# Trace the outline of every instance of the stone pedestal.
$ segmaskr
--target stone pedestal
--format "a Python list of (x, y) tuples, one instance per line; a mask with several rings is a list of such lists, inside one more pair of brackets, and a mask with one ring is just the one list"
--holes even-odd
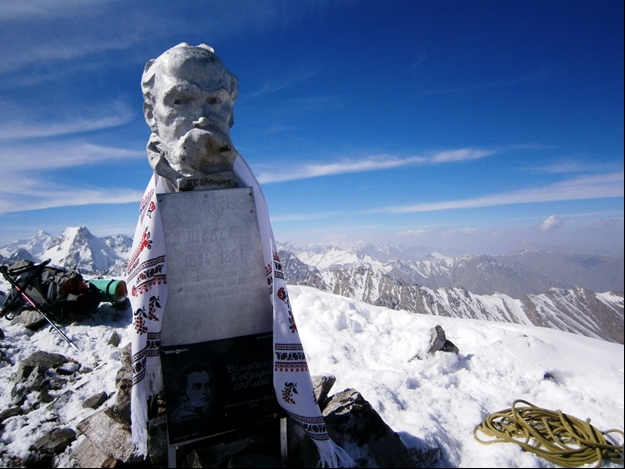
[(169, 446), (183, 444), (276, 417), (281, 413), (273, 388), (273, 320), (253, 191), (248, 187), (222, 190), (173, 193), (158, 196), (166, 243), (168, 296), (162, 321), (161, 359), (167, 411)]

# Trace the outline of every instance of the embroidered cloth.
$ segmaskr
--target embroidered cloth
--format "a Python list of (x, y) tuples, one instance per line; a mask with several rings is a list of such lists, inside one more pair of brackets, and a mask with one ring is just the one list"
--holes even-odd
[[(161, 325), (167, 297), (167, 269), (164, 234), (156, 194), (173, 192), (171, 185), (166, 179), (154, 174), (150, 181), (140, 204), (140, 212), (127, 269), (127, 281), (133, 313), (132, 336), (132, 388), (131, 399), (132, 421), (132, 439), (138, 454), (147, 455), (147, 423), (148, 399), (155, 397), (163, 388), (160, 364), (160, 347)], [(322, 466), (345, 467), (354, 465), (349, 456), (329, 438), (321, 413), (315, 399), (304, 351), (300, 341), (270, 223), (266, 202), (256, 178), (240, 154), (232, 166), (240, 187), (253, 187), (268, 287), (268, 292), (273, 308), (273, 321), (274, 359), (273, 382), (278, 402), (285, 410), (305, 431), (316, 444), (320, 454)]]

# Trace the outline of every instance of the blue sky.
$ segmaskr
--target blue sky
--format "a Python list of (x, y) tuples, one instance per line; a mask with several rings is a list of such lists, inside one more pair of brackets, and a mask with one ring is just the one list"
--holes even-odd
[(278, 241), (309, 242), (361, 241), (431, 246), (445, 252), (505, 253), (521, 242), (623, 251), (623, 170), (624, 142), (623, 1), (307, 1), (139, 1), (25, 0), (0, 3), (0, 243), (32, 236), (39, 228), (57, 236), (65, 227), (85, 225), (96, 235), (133, 234), (138, 212), (138, 201), (152, 173), (144, 151), (150, 133), (142, 114), (140, 79), (145, 63), (180, 42), (210, 44), (240, 82), (231, 139), (261, 181), (268, 203)]

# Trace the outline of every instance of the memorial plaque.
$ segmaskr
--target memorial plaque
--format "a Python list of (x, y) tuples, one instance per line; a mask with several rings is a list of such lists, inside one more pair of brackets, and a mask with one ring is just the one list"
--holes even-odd
[(272, 333), (211, 341), (185, 346), (163, 347), (161, 351), (165, 396), (167, 407), (169, 444), (174, 445), (188, 442), (273, 419), (282, 412), (276, 400), (272, 377)]
[(272, 308), (269, 297), (253, 193), (251, 187), (221, 190), (164, 194), (158, 196), (165, 236), (167, 259), (167, 276), (168, 294), (162, 326), (162, 346), (197, 343), (213, 340), (273, 331)]
[(282, 413), (275, 396), (272, 377), (273, 363), (273, 322), (253, 192), (251, 188), (160, 194), (158, 198), (164, 230), (167, 256), (167, 276), (168, 296), (162, 321), (161, 360), (168, 419), (169, 445), (186, 443), (262, 421)]

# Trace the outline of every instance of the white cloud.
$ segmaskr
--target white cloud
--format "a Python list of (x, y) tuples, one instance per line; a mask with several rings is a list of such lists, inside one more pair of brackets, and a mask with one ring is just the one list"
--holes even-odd
[(80, 141), (32, 144), (0, 148), (0, 212), (4, 213), (47, 208), (94, 204), (115, 204), (139, 201), (143, 193), (134, 190), (121, 188), (85, 187), (85, 181), (78, 181), (71, 186), (58, 185), (46, 172), (52, 170), (64, 169), (69, 174), (73, 168), (106, 162), (145, 158), (145, 151), (101, 146)]
[(123, 160), (145, 158), (145, 150), (132, 150), (121, 148), (107, 147), (76, 140), (57, 143), (26, 144), (18, 146), (0, 147), (0, 165), (2, 169), (0, 176), (0, 194), (6, 190), (5, 185), (10, 184), (12, 180), (19, 179), (45, 170), (81, 166), (116, 160)]
[(271, 83), (266, 83), (259, 89), (253, 92), (248, 96), (253, 97), (258, 97), (267, 95), (272, 94), (291, 87), (299, 83), (307, 80), (317, 75), (317, 72), (310, 72), (295, 76), (289, 79), (284, 79), (283, 82), (270, 84)]
[(305, 179), (342, 174), (382, 170), (415, 165), (433, 165), (453, 162), (468, 161), (479, 159), (492, 155), (494, 151), (475, 149), (459, 149), (439, 152), (429, 156), (417, 156), (402, 158), (388, 155), (374, 156), (357, 160), (351, 160), (347, 159), (342, 161), (322, 164), (309, 164), (291, 169), (284, 169), (279, 173), (272, 173), (260, 172), (258, 178), (259, 182), (264, 184)]
[(612, 227), (617, 225), (619, 222), (619, 220), (612, 218), (610, 219), (605, 219), (597, 220), (591, 227), (591, 229), (596, 230), (601, 230), (608, 229)]
[(564, 221), (558, 217), (554, 214), (545, 219), (538, 227), (539, 230), (545, 232), (552, 231), (558, 228), (564, 224)]
[(16, 212), (40, 209), (97, 204), (119, 204), (137, 202), (141, 199), (143, 192), (129, 189), (82, 188), (66, 187), (35, 179), (19, 180), (12, 188), (20, 188), (20, 193), (5, 191), (4, 186), (0, 194), (0, 213)]
[(600, 175), (582, 177), (541, 187), (484, 196), (475, 198), (436, 202), (432, 202), (382, 208), (368, 211), (370, 213), (409, 213), (469, 208), (477, 208), (515, 204), (574, 200), (583, 200), (590, 199), (623, 197), (624, 193), (623, 184), (623, 172)]
[(82, 117), (69, 121), (58, 123), (36, 122), (22, 122), (0, 123), (0, 140), (12, 140), (38, 138), (73, 134), (105, 129), (123, 125), (131, 121), (134, 115), (130, 110), (126, 108), (117, 113), (108, 113), (102, 116), (94, 118), (86, 118)]

